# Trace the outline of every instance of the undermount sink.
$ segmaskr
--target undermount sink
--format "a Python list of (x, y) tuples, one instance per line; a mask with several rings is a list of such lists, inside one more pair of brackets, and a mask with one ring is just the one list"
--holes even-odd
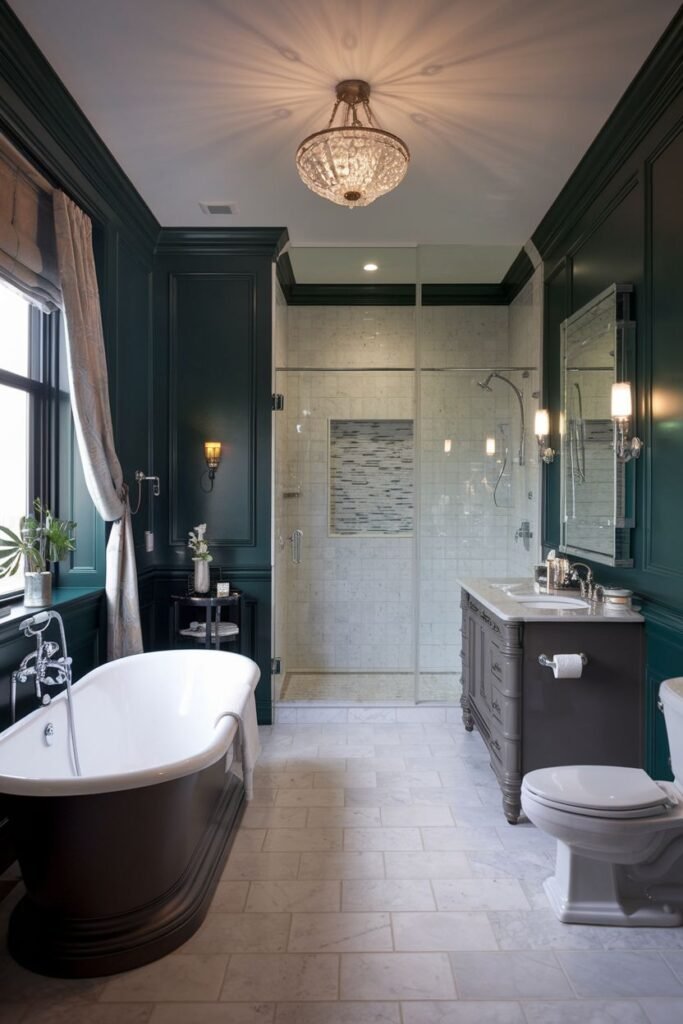
[(589, 608), (589, 603), (582, 599), (560, 596), (535, 596), (537, 597), (519, 598), (519, 603), (528, 608), (533, 610), (554, 609), (552, 610), (570, 609)]

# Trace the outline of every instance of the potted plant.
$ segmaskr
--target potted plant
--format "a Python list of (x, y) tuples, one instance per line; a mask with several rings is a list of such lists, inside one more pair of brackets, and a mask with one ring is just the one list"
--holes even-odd
[(0, 525), (0, 579), (16, 573), (23, 560), (25, 581), (24, 604), (28, 607), (38, 607), (50, 604), (51, 598), (52, 575), (49, 566), (65, 559), (69, 553), (75, 549), (74, 531), (77, 527), (75, 522), (55, 517), (39, 497), (34, 500), (34, 514), (22, 517), (18, 535), (8, 528)]
[(199, 524), (189, 531), (188, 547), (193, 551), (192, 559), (194, 563), (194, 589), (197, 594), (207, 593), (210, 589), (210, 580), (209, 563), (213, 560), (208, 548), (208, 544), (205, 538), (206, 524)]

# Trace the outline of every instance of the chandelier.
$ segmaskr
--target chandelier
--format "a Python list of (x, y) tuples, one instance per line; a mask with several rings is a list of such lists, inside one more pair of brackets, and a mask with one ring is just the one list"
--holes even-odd
[[(381, 196), (397, 187), (405, 176), (410, 156), (407, 146), (400, 138), (375, 126), (369, 103), (370, 87), (366, 81), (351, 79), (340, 82), (336, 88), (336, 99), (327, 128), (308, 136), (299, 146), (296, 156), (297, 170), (303, 182), (315, 193), (337, 204), (351, 208), (367, 206)], [(340, 107), (342, 107), (341, 124), (333, 125)], [(358, 115), (359, 106), (364, 113), (367, 123), (362, 123)]]

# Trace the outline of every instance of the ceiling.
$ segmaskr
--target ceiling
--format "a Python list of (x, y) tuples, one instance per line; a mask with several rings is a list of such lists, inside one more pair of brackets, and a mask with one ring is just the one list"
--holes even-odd
[[(403, 246), (421, 243), (515, 251), (527, 240), (677, 10), (677, 0), (336, 0), (9, 0), (13, 8), (163, 226), (287, 226), (295, 246)], [(413, 156), (407, 177), (397, 190), (365, 209), (346, 210), (314, 195), (297, 179), (294, 150), (304, 136), (327, 125), (336, 81), (359, 76), (371, 82), (373, 109), (381, 126), (405, 138)], [(237, 215), (209, 217), (200, 210), (199, 201), (236, 203)], [(465, 250), (459, 253), (467, 281)]]

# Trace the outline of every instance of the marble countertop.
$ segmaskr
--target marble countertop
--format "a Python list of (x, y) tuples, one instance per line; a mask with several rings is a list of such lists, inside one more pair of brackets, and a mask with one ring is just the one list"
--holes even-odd
[[(586, 602), (584, 607), (533, 607), (521, 602), (520, 597), (530, 601), (542, 601), (547, 595), (535, 592), (533, 578), (492, 579), (488, 578), (458, 578), (457, 584), (503, 621), (516, 622), (564, 621), (569, 622), (623, 622), (627, 623), (644, 622), (643, 616), (637, 611), (620, 606)], [(560, 598), (581, 599), (577, 590), (551, 595)]]

